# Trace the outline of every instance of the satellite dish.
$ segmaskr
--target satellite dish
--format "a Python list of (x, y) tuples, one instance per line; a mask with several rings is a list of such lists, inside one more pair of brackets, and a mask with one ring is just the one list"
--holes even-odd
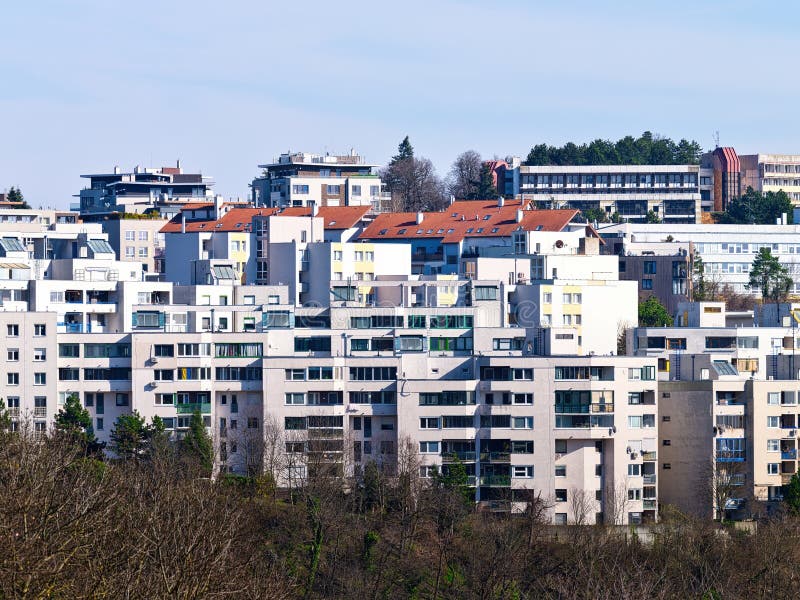
[(557, 248), (561, 248), (564, 246), (564, 242), (561, 240), (557, 240), (555, 244), (555, 245)]

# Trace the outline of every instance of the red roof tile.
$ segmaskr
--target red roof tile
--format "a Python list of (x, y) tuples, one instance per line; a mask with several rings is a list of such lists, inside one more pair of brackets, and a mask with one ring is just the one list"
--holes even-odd
[[(416, 222), (416, 213), (385, 213), (377, 215), (375, 219), (360, 235), (359, 239), (420, 239), (429, 238), (440, 239), (442, 243), (452, 243), (459, 242), (467, 237), (507, 237), (520, 228), (529, 231), (562, 231), (580, 212), (576, 210), (531, 210), (529, 201), (507, 200), (501, 208), (496, 200), (486, 201), (457, 201), (441, 212), (425, 212), (420, 226)], [(522, 209), (522, 219), (517, 223), (517, 212)]]
[[(293, 217), (310, 215), (310, 209), (302, 207), (290, 207), (282, 210), (278, 208), (234, 208), (230, 210), (219, 220), (187, 221), (185, 226), (186, 232), (213, 231), (245, 231), (250, 224), (254, 216), (282, 216)], [(371, 208), (367, 206), (355, 206), (351, 207), (320, 207), (318, 215), (323, 221), (325, 229), (334, 230), (344, 230), (355, 226)], [(177, 233), (181, 231), (181, 214), (177, 214), (161, 229), (161, 233)]]

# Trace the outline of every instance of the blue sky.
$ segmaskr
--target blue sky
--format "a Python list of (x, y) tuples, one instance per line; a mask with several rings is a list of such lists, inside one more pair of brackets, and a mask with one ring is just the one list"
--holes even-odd
[(137, 165), (172, 165), (178, 157), (186, 169), (212, 175), (225, 196), (245, 196), (258, 165), (287, 150), (347, 152), (352, 146), (372, 162), (385, 163), (408, 133), (418, 155), (430, 157), (443, 176), (458, 153), (473, 148), (485, 157), (527, 154), (532, 144), (614, 138), (649, 130), (676, 139), (688, 137), (709, 148), (718, 129), (722, 145), (733, 145), (740, 152), (800, 153), (800, 121), (798, 117), (797, 36), (800, 8), (795, 3), (759, 2), (458, 2), (437, 0), (392, 2), (148, 1), (121, 3), (96, 0), (61, 2), (5, 2), (0, 9), (0, 190), (18, 184), (31, 205), (66, 207), (82, 185), (79, 174)]

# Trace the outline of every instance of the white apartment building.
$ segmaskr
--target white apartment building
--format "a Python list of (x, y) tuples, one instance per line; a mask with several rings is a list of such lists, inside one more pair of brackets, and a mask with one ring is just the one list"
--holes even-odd
[(787, 193), (794, 205), (800, 204), (800, 155), (760, 154), (740, 155), (739, 159), (741, 167), (741, 189), (743, 194), (749, 186), (762, 193), (783, 191)]
[(600, 236), (612, 235), (620, 236), (629, 242), (656, 243), (670, 239), (675, 242), (692, 243), (695, 255), (702, 259), (707, 280), (720, 286), (730, 286), (733, 291), (742, 294), (761, 294), (757, 288), (748, 289), (749, 273), (753, 261), (760, 248), (767, 247), (787, 269), (795, 282), (790, 294), (800, 293), (800, 244), (798, 240), (800, 225), (749, 225), (745, 227), (738, 225), (688, 225), (642, 224), (629, 223), (600, 226)]
[(378, 167), (367, 163), (352, 150), (348, 155), (320, 155), (301, 152), (282, 154), (271, 163), (259, 165), (263, 172), (262, 176), (254, 179), (252, 183), (252, 201), (255, 206), (284, 207), (368, 206), (375, 210), (380, 210), (390, 196), (382, 190), (381, 178), (373, 171)]

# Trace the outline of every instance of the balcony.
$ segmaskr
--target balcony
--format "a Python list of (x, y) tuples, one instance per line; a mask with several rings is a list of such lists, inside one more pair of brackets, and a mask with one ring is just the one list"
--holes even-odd
[(614, 403), (605, 403), (577, 404), (555, 404), (555, 413), (578, 414), (583, 414), (614, 413)]
[(482, 462), (499, 463), (510, 463), (510, 452), (503, 452), (491, 451), (489, 452), (482, 452), (480, 455), (480, 459)]
[(654, 474), (646, 474), (644, 475), (643, 476), (643, 482), (645, 485), (650, 484), (654, 485), (656, 482), (656, 475)]
[(786, 450), (781, 452), (781, 459), (784, 460), (795, 460), (797, 457), (797, 449), (793, 449), (789, 450)]
[(8, 413), (11, 418), (18, 418), (20, 415), (20, 408), (18, 407), (10, 407), (12, 408), (8, 408)]
[(480, 477), (480, 486), (497, 487), (506, 487), (511, 485), (511, 479), (510, 475), (486, 475)]
[(441, 456), (443, 462), (464, 461), (475, 461), (476, 457), (476, 451), (449, 451), (447, 452), (442, 452)]
[(211, 414), (211, 403), (185, 403), (176, 405), (176, 410), (177, 414), (192, 414), (198, 410), (201, 414)]
[(33, 412), (33, 416), (36, 417), (46, 417), (47, 415), (47, 411), (46, 407), (35, 407)]
[(657, 500), (653, 499), (644, 499), (643, 502), (643, 509), (647, 510), (648, 509), (656, 509)]
[(642, 460), (645, 461), (656, 461), (656, 453), (657, 452), (654, 451), (650, 452), (642, 452)]

